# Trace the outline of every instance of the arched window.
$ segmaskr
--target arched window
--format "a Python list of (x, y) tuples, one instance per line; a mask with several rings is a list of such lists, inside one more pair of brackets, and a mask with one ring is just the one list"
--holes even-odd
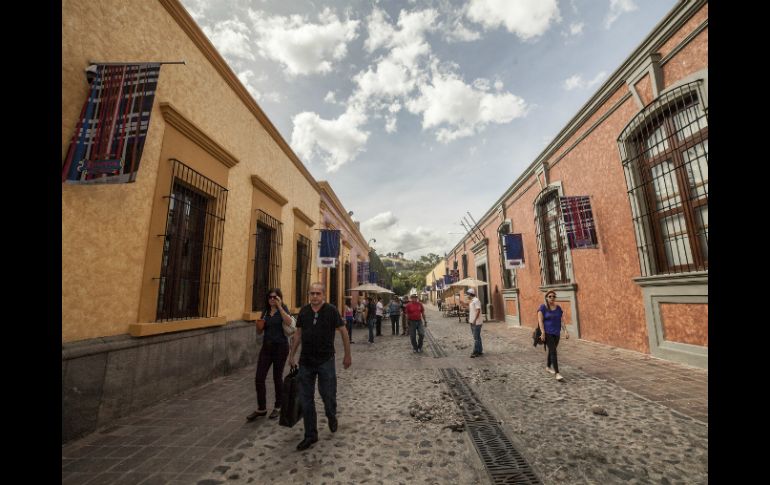
[(635, 227), (642, 276), (660, 275), (708, 270), (708, 132), (707, 111), (704, 105), (700, 82), (693, 82), (673, 89), (649, 105), (626, 127), (618, 141), (621, 153)]

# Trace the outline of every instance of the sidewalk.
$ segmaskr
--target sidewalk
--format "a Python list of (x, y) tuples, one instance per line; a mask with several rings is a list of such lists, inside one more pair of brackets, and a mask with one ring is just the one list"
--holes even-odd
[[(408, 337), (391, 335), (390, 325), (383, 324), (383, 335), (372, 345), (364, 344), (366, 329), (354, 329), (353, 366), (346, 370), (341, 366), (342, 348), (337, 341), (338, 405), (339, 430), (333, 435), (328, 429), (320, 400), (317, 396), (319, 442), (301, 453), (294, 450), (304, 431), (301, 422), (289, 430), (264, 417), (248, 424), (244, 417), (255, 408), (254, 368), (247, 368), (116, 421), (113, 425), (62, 447), (62, 484), (147, 484), (368, 483), (491, 483), (489, 464), (478, 454), (471, 427), (458, 433), (446, 426), (468, 403), (457, 401), (458, 380), (451, 383), (447, 368), (468, 386), (544, 484), (602, 483), (708, 483), (707, 371), (574, 339), (559, 342), (559, 364), (566, 381), (560, 383), (544, 370), (545, 358), (541, 347), (533, 348), (530, 329), (507, 327), (506, 323), (490, 322), (483, 326), (484, 357), (469, 359), (472, 341), (468, 325), (444, 317), (428, 306), (429, 334), (421, 354), (412, 353)], [(418, 401), (434, 411), (431, 419), (422, 422), (410, 414), (410, 406)], [(272, 403), (272, 381), (267, 382), (268, 403)], [(606, 415), (592, 413), (592, 406), (602, 406)]]

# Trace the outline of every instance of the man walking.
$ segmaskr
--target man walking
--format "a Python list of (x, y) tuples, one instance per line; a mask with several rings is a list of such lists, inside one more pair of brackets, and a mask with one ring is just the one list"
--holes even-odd
[(469, 306), (469, 322), (471, 326), (472, 333), (474, 340), (474, 348), (472, 353), (469, 357), (474, 358), (483, 355), (483, 350), (481, 338), (482, 319), (481, 312), (481, 304), (473, 288), (467, 288), (466, 293), (471, 299)]
[(399, 336), (399, 321), (401, 317), (401, 307), (400, 298), (392, 297), (388, 306), (389, 314), (391, 320), (392, 330), (392, 335)]
[(382, 336), (381, 329), (382, 321), (383, 317), (384, 309), (383, 305), (379, 296), (376, 297), (376, 336)]
[[(416, 293), (410, 293), (410, 302), (405, 306), (405, 310), (409, 327), (411, 342), (415, 353), (421, 353), (424, 337), (424, 328), (427, 327), (427, 321), (425, 317), (423, 304), (418, 301), (418, 297)], [(419, 342), (416, 336), (416, 334), (419, 334)]]
[(367, 324), (369, 331), (369, 337), (368, 342), (373, 345), (374, 341), (376, 321), (376, 304), (373, 297), (367, 297), (366, 302), (366, 318)]
[(299, 396), (303, 415), (304, 429), (304, 438), (297, 446), (297, 450), (305, 450), (318, 441), (317, 420), (314, 400), (316, 375), (318, 378), (318, 387), (324, 406), (329, 428), (332, 433), (336, 432), (338, 424), (336, 414), (336, 377), (334, 340), (336, 331), (340, 333), (344, 348), (343, 366), (346, 370), (352, 363), (350, 345), (347, 330), (338, 311), (335, 306), (324, 302), (323, 296), (325, 291), (324, 284), (314, 282), (310, 287), (310, 303), (300, 309), (296, 331), (289, 357), (291, 367), (297, 366), (296, 352), (301, 342), (302, 348), (299, 361)]

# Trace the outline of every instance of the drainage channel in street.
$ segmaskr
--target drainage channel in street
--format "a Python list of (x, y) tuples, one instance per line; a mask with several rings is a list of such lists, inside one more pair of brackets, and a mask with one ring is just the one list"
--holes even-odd
[[(475, 447), (481, 458), (484, 465), (494, 484), (520, 484), (525, 485), (542, 483), (526, 460), (514, 447), (495, 417), (481, 402), (474, 391), (465, 381), (457, 369), (453, 368), (439, 369), (446, 384), (453, 398), (460, 408), (468, 431)], [(446, 357), (447, 353), (443, 349), (435, 340), (430, 332), (425, 329), (429, 345), (435, 357)]]

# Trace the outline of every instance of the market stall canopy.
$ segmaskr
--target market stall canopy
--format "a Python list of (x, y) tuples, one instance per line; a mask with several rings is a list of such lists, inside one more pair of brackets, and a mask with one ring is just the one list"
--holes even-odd
[(463, 279), (449, 285), (451, 287), (476, 287), (486, 285), (489, 283), (479, 280), (477, 280), (471, 277)]
[(347, 291), (363, 291), (377, 293), (386, 293), (393, 294), (392, 291), (373, 283), (368, 283), (350, 289)]

